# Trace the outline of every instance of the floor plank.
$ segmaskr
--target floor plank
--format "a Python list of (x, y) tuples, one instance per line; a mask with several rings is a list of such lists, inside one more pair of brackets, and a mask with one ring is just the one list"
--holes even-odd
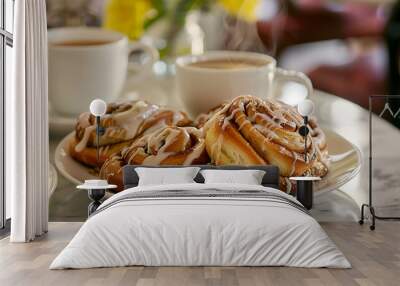
[(77, 285), (125, 285), (148, 286), (179, 286), (183, 285), (206, 286), (226, 285), (231, 286), (301, 285), (308, 286), (330, 285), (363, 286), (399, 286), (398, 275), (400, 271), (400, 225), (395, 222), (379, 222), (376, 231), (371, 232), (367, 225), (361, 226), (355, 223), (345, 222), (322, 223), (323, 227), (330, 237), (344, 253), (352, 264), (353, 268), (348, 270), (338, 269), (316, 269), (272, 267), (134, 267), (52, 271), (48, 270), (49, 264), (70, 240), (83, 223), (75, 222), (55, 222), (50, 224), (50, 229), (49, 233), (29, 244), (9, 243), (8, 238), (0, 240), (0, 286), (34, 285), (64, 285), (68, 286)]

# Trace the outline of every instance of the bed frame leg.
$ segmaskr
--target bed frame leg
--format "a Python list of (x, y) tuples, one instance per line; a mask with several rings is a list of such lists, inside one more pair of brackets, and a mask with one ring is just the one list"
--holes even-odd
[(94, 213), (101, 204), (101, 201), (105, 195), (105, 189), (90, 189), (92, 190), (88, 190), (88, 194), (89, 198), (93, 201), (89, 204), (88, 209), (88, 216), (89, 216)]

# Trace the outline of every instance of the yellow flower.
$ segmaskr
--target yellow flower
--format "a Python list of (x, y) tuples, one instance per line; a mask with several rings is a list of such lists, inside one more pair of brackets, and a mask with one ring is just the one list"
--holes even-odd
[[(136, 40), (140, 38), (144, 31), (144, 22), (147, 20), (157, 12), (152, 5), (153, 0), (108, 0), (106, 5), (103, 26), (104, 28), (118, 31), (128, 36), (129, 39)], [(256, 14), (255, 12), (261, 0), (215, 0), (217, 4), (221, 6), (229, 13), (245, 20), (250, 21), (256, 20)], [(173, 3), (176, 5), (177, 0), (166, 0), (169, 5)]]
[(255, 21), (256, 19), (256, 12), (255, 14), (256, 9), (260, 2), (260, 0), (218, 0), (218, 2), (227, 12), (245, 20), (250, 21)]
[(151, 0), (109, 0), (106, 6), (104, 19), (103, 24), (104, 28), (113, 30), (118, 31), (128, 36), (129, 39), (134, 40), (140, 38), (143, 33), (143, 24), (147, 17), (152, 11), (152, 5)]

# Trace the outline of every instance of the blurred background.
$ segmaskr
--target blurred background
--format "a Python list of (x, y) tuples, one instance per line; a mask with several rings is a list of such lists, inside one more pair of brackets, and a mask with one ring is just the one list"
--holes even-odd
[(72, 26), (99, 26), (124, 33), (133, 41), (139, 40), (154, 46), (160, 51), (161, 58), (167, 61), (178, 55), (193, 53), (198, 54), (208, 50), (230, 49), (262, 52), (275, 56), (282, 67), (302, 71), (308, 74), (316, 88), (340, 96), (367, 108), (369, 94), (397, 94), (400, 87), (399, 70), (400, 2), (389, 0), (332, 1), (328, 0), (142, 0), (47, 0), (47, 14), (49, 27)]

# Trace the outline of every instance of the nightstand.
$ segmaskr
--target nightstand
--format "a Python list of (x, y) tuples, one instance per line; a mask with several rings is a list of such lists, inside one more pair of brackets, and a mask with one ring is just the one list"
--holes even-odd
[(319, 177), (309, 177), (305, 176), (303, 177), (290, 177), (289, 179), (293, 181), (296, 181), (297, 185), (297, 189), (296, 194), (297, 200), (303, 204), (305, 208), (309, 210), (312, 208), (313, 204), (313, 185), (314, 181), (318, 181), (322, 179)]
[(76, 187), (78, 189), (80, 189), (87, 190), (89, 198), (93, 201), (88, 205), (88, 216), (89, 216), (96, 211), (99, 206), (101, 205), (101, 201), (104, 197), (107, 190), (116, 188), (118, 186), (109, 184), (104, 180), (85, 180), (85, 183)]

